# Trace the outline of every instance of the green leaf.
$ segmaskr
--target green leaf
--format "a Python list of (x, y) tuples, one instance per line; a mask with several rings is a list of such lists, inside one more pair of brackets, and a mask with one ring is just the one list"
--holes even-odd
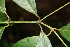
[(0, 26), (0, 39), (1, 39), (3, 32), (5, 28), (2, 26)]
[(0, 0), (0, 12), (1, 12), (5, 13), (6, 11), (5, 4), (5, 0)]
[(35, 47), (36, 43), (37, 45), (38, 39), (40, 37), (36, 36), (38, 37), (28, 37), (24, 39), (20, 40), (20, 41), (13, 45), (13, 47)]
[(6, 15), (3, 13), (6, 13), (5, 2), (5, 0), (0, 0), (0, 21), (6, 21), (7, 19)]
[[(5, 2), (5, 0), (0, 0), (0, 21), (6, 21), (7, 19), (6, 15), (3, 13), (6, 13)], [(1, 39), (3, 32), (5, 28), (2, 26), (0, 26), (0, 39)]]
[(61, 29), (59, 30), (61, 34), (66, 40), (70, 42), (70, 23), (68, 24), (67, 25), (62, 27), (63, 28), (59, 28)]
[(52, 47), (52, 46), (49, 39), (44, 32), (41, 31), (39, 38), (38, 43), (36, 47)]
[(20, 0), (22, 1), (18, 0), (13, 0), (14, 2), (24, 9), (36, 15), (37, 15), (36, 5), (35, 0)]
[(41, 32), (40, 36), (36, 36), (30, 37), (25, 38), (19, 41), (11, 47), (52, 47), (50, 41), (44, 32)]
[(0, 12), (0, 21), (7, 21), (7, 19), (6, 15), (2, 12)]

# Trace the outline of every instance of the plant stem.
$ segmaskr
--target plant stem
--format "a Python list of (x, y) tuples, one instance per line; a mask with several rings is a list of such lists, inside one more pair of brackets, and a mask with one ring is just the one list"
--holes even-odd
[(9, 21), (10, 19), (10, 18), (6, 12), (5, 13), (8, 19), (6, 20)]
[(50, 33), (47, 34), (47, 36), (51, 35), (52, 31), (51, 29)]
[(66, 6), (70, 4), (70, 2), (68, 2), (68, 3), (62, 6), (56, 10), (46, 16), (39, 21), (42, 21), (43, 20), (49, 16), (53, 14)]
[(5, 22), (0, 21), (0, 23), (38, 23), (38, 21), (3, 21)]
[(56, 32), (55, 30), (54, 32), (55, 34), (61, 41), (65, 46), (66, 47), (68, 47), (65, 43)]
[(42, 33), (43, 31), (41, 24), (39, 24), (41, 31)]
[(40, 19), (40, 18), (36, 13), (36, 15), (38, 18), (39, 21)]
[(54, 29), (48, 25), (47, 25), (42, 22), (41, 24), (49, 28), (50, 29)]

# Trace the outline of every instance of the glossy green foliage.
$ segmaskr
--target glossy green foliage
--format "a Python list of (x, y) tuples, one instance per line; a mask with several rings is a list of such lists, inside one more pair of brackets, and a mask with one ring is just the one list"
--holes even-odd
[(6, 21), (7, 19), (6, 15), (4, 14), (6, 11), (5, 4), (5, 0), (0, 0), (0, 21)]
[(4, 12), (2, 13), (6, 12), (5, 4), (5, 0), (0, 0), (0, 12)]
[(0, 39), (1, 39), (3, 32), (5, 28), (2, 26), (0, 26)]
[(64, 26), (61, 28), (59, 29), (61, 30), (59, 30), (61, 34), (64, 38), (70, 42), (70, 22), (68, 25)]
[[(6, 21), (7, 19), (6, 14), (5, 16), (6, 11), (5, 4), (5, 0), (0, 0), (0, 21)], [(3, 25), (2, 27), (0, 23), (0, 39), (1, 39), (4, 29), (5, 29)]]
[(38, 43), (36, 47), (52, 47), (52, 46), (49, 39), (45, 33), (41, 31), (39, 38)]
[(11, 47), (52, 47), (52, 46), (49, 39), (48, 38), (44, 32), (42, 32), (41, 31), (40, 36), (38, 36), (28, 37), (19, 41), (15, 44)]
[(24, 9), (36, 15), (37, 15), (36, 4), (35, 5), (35, 0), (13, 0), (14, 2)]
[(38, 39), (40, 37), (28, 37), (26, 38), (21, 40), (12, 46), (15, 47), (35, 47), (36, 43), (37, 45)]
[(2, 12), (0, 12), (0, 21), (7, 21), (7, 19), (6, 15)]

